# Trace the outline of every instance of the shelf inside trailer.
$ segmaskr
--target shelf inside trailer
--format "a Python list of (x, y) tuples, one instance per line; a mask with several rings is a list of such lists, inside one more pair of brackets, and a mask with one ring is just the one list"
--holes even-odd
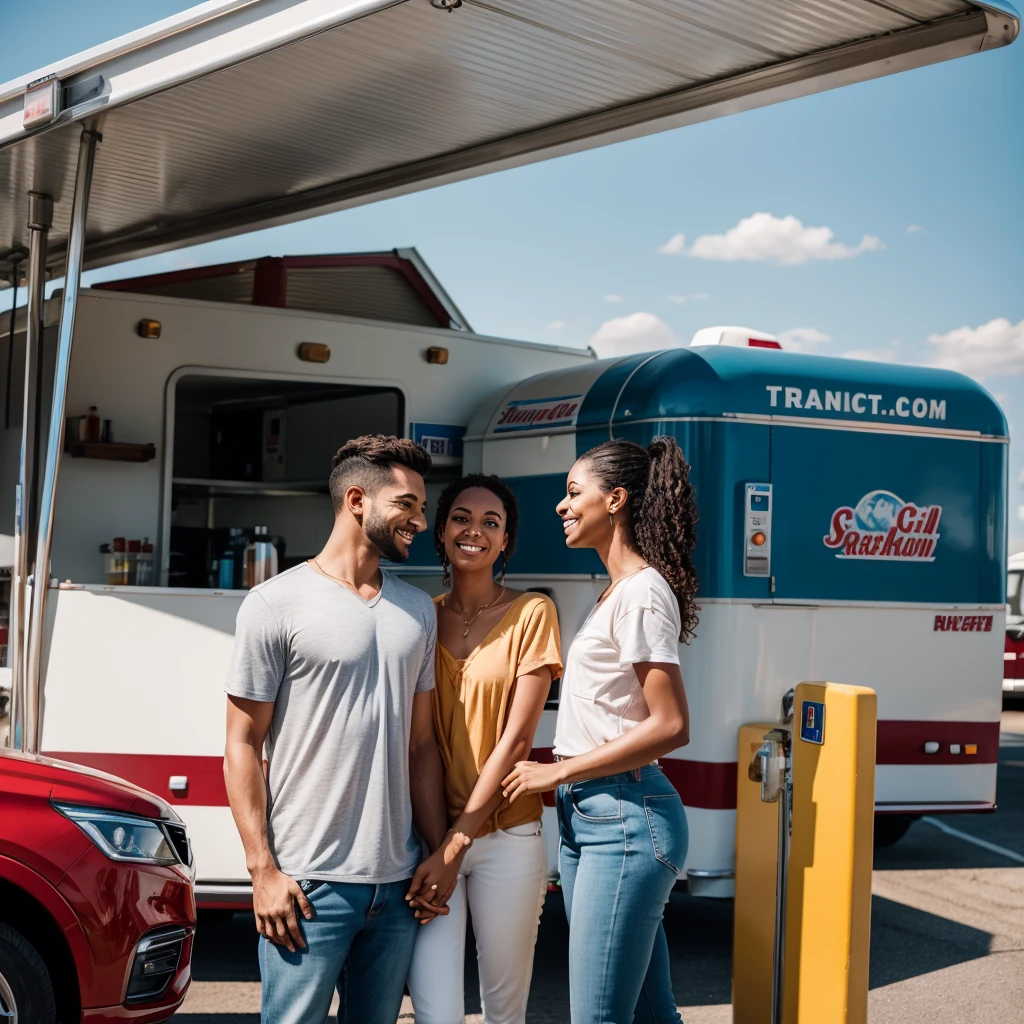
[(326, 481), (304, 481), (300, 482), (280, 481), (251, 481), (221, 480), (181, 477), (173, 477), (172, 482), (176, 493), (181, 496), (209, 497), (240, 496), (259, 496), (263, 497), (284, 496), (323, 495), (329, 493)]
[(156, 454), (155, 444), (149, 443), (93, 442), (66, 440), (64, 452), (73, 458), (83, 458), (131, 462), (146, 462), (155, 458)]

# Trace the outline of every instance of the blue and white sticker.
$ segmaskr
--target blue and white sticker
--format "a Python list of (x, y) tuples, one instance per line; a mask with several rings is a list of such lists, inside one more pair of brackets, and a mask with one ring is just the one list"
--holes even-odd
[(806, 742), (821, 745), (824, 741), (825, 709), (824, 703), (811, 701), (803, 701), (801, 705), (800, 726), (800, 739)]
[(466, 426), (440, 424), (414, 423), (412, 427), (413, 440), (424, 448), (432, 458), (444, 458), (461, 459), (463, 455), (463, 437), (466, 430)]

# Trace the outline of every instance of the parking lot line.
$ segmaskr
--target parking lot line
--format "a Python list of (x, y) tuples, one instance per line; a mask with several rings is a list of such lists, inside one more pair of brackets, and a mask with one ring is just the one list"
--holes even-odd
[(954, 828), (930, 816), (925, 816), (920, 819), (947, 834), (958, 838), (1011, 860), (1024, 864), (1024, 855), (979, 838)]

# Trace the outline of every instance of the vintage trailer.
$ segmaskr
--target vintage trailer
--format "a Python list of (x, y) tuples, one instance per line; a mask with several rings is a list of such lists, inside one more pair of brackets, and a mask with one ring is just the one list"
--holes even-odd
[[(533, 377), (479, 410), (466, 433), (466, 465), (512, 480), (527, 522), (514, 569), (551, 587), (567, 635), (582, 622), (601, 587), (594, 552), (567, 550), (552, 510), (565, 491), (565, 468), (591, 446), (616, 435), (647, 443), (659, 433), (675, 436), (691, 461), (701, 518), (696, 556), (702, 610), (697, 639), (681, 652), (692, 717), (691, 744), (662, 763), (688, 808), (691, 842), (685, 868), (692, 892), (730, 894), (734, 837), (737, 728), (746, 721), (776, 721), (784, 693), (799, 680), (826, 680), (873, 687), (878, 694), (876, 805), (878, 840), (893, 842), (920, 813), (990, 810), (994, 807), (1001, 703), (999, 656), (1004, 637), (1006, 422), (995, 400), (975, 382), (953, 372), (785, 353), (728, 332), (717, 332), (722, 343), (593, 363)], [(549, 743), (554, 722), (544, 722)]]

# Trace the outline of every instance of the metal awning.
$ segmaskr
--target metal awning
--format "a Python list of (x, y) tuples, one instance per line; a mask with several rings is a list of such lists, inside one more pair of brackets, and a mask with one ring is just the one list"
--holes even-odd
[[(453, 12), (437, 9), (430, 0), (212, 0), (190, 11), (0, 87), (0, 256), (27, 243), (28, 192), (46, 192), (56, 203), (47, 259), (50, 275), (62, 273), (81, 123), (95, 123), (100, 132), (90, 201), (84, 266), (94, 267), (339, 209), (425, 187), (679, 126), (1007, 44), (1017, 36), (1020, 18), (1003, 0), (518, 0), (466, 0)], [(52, 122), (27, 130), (22, 126), (26, 86), (54, 74), (66, 107)]]

